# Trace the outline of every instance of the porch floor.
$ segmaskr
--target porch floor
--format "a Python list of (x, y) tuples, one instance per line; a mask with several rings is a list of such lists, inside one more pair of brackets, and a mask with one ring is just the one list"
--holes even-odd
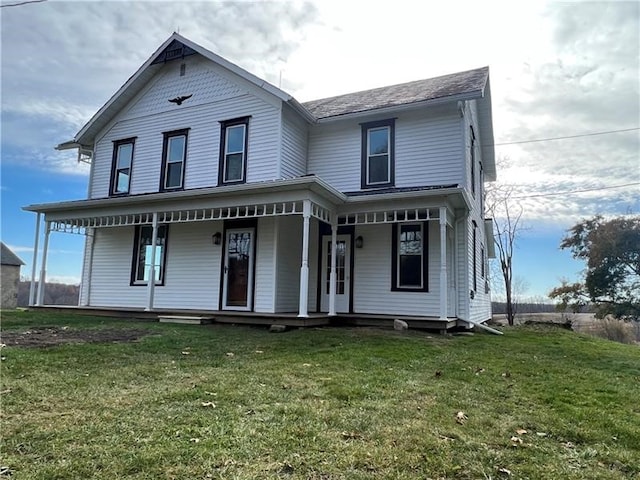
[(175, 316), (198, 317), (204, 317), (211, 319), (213, 323), (260, 325), (266, 326), (276, 324), (291, 327), (346, 326), (369, 326), (385, 328), (393, 328), (394, 319), (404, 320), (411, 329), (439, 330), (443, 332), (458, 326), (462, 323), (456, 318), (449, 318), (442, 320), (438, 317), (346, 313), (330, 316), (326, 313), (310, 312), (306, 318), (298, 317), (296, 313), (270, 313), (208, 310), (176, 309), (155, 309), (149, 312), (139, 308), (121, 308), (66, 306), (56, 305), (31, 306), (29, 309), (81, 315), (90, 315), (152, 322), (159, 321), (159, 317)]

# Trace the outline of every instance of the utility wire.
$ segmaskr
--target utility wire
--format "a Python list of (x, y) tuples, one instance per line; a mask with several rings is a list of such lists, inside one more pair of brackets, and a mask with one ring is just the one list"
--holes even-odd
[(25, 0), (25, 1), (17, 3), (11, 4), (4, 4), (0, 5), (0, 8), (11, 7), (20, 6), (29, 4), (34, 3), (40, 3), (48, 1), (46, 0)]
[(576, 190), (561, 192), (546, 193), (542, 194), (529, 195), (516, 197), (512, 197), (512, 199), (526, 199), (551, 196), (564, 195), (597, 191), (612, 189), (621, 188), (632, 186), (636, 186), (640, 185), (640, 182), (631, 183), (611, 186), (605, 187), (601, 187), (588, 189)]
[(569, 139), (576, 138), (594, 136), (602, 135), (625, 132), (640, 130), (640, 127), (634, 127), (632, 128), (597, 132), (567, 136), (555, 137), (536, 139), (518, 141), (508, 142), (504, 142), (484, 145), (482, 145), (486, 147), (493, 146), (498, 146), (520, 144), (540, 142), (549, 141)]

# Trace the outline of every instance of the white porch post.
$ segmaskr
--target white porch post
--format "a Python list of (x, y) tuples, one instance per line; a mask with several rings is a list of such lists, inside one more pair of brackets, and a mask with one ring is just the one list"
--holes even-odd
[[(334, 222), (331, 226), (331, 259), (330, 270), (329, 315), (334, 317), (336, 314), (336, 280), (337, 282), (336, 268), (337, 258), (336, 260), (337, 250), (337, 226), (334, 219)], [(324, 289), (324, 286), (320, 287)]]
[(156, 245), (157, 244), (158, 226), (158, 213), (154, 211), (152, 225), (153, 230), (152, 232), (151, 255), (150, 270), (149, 275), (147, 295), (148, 293), (147, 305), (144, 311), (149, 311), (153, 310), (154, 297), (155, 281), (156, 272), (155, 271)]
[(34, 246), (32, 261), (31, 280), (30, 285), (29, 302), (29, 306), (33, 306), (35, 304), (36, 296), (36, 282), (37, 262), (39, 242), (40, 227), (41, 221), (41, 213), (38, 211), (37, 215), (35, 235)]
[(89, 256), (88, 261), (85, 259), (83, 266), (83, 278), (82, 293), (79, 299), (79, 306), (89, 306), (90, 302), (92, 277), (92, 271), (94, 256), (95, 239), (96, 229), (92, 228), (88, 233), (87, 239), (89, 251)]
[(439, 212), (440, 240), (440, 320), (447, 320), (447, 310), (448, 306), (447, 289), (448, 285), (447, 280), (447, 263), (446, 236), (447, 214), (446, 207), (440, 207)]
[(40, 307), (43, 303), (44, 299), (46, 276), (46, 267), (47, 263), (48, 247), (50, 232), (50, 222), (45, 220), (45, 234), (41, 264), (40, 276), (39, 279), (36, 305)]
[(300, 273), (300, 283), (299, 310), (298, 317), (308, 317), (308, 289), (309, 267), (308, 263), (309, 249), (309, 236), (310, 224), (311, 204), (310, 200), (304, 200), (303, 205), (303, 228), (302, 261)]

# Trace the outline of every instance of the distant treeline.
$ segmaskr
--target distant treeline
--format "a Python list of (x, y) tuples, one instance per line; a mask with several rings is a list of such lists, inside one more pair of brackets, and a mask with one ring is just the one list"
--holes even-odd
[[(540, 302), (524, 302), (516, 304), (516, 313), (526, 314), (529, 313), (549, 313), (556, 312), (557, 308), (555, 304)], [(492, 310), (494, 314), (506, 314), (506, 303), (502, 302), (492, 302)], [(581, 309), (581, 311), (575, 313), (593, 313), (592, 309), (586, 306)]]
[[(45, 282), (45, 290), (44, 305), (78, 305), (79, 293), (79, 286), (66, 284)], [(29, 303), (30, 281), (21, 281), (19, 282), (17, 303), (19, 307), (27, 307)], [(38, 282), (36, 282), (36, 287), (37, 289)]]

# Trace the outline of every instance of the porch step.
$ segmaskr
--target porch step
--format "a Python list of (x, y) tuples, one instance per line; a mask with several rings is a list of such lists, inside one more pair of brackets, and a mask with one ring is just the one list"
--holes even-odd
[(192, 324), (196, 325), (213, 323), (215, 317), (192, 316), (166, 315), (162, 315), (157, 317), (160, 323)]

